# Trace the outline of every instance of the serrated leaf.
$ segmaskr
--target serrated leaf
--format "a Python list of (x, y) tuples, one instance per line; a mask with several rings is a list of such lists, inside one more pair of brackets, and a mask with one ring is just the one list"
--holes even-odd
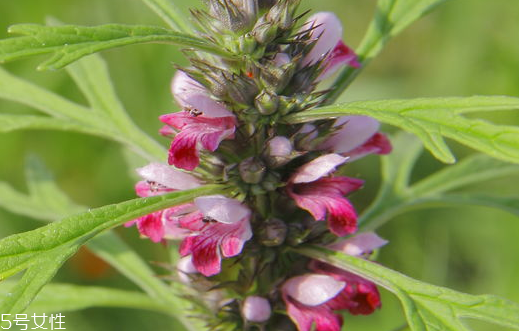
[(141, 0), (149, 7), (158, 15), (173, 29), (178, 30), (183, 32), (187, 32), (192, 31), (190, 24), (186, 21), (185, 16), (175, 4), (172, 0)]
[[(222, 185), (207, 185), (195, 189), (170, 193), (165, 195), (140, 199), (136, 199), (113, 205), (103, 207), (69, 217), (59, 222), (52, 223), (44, 227), (21, 234), (16, 234), (0, 240), (0, 279), (5, 279), (23, 270), (28, 269), (15, 288), (14, 294), (2, 303), (3, 312), (16, 313), (24, 310), (44, 284), (50, 280), (61, 264), (81, 246), (98, 234), (109, 229), (146, 214), (175, 205), (190, 201), (199, 196), (221, 193), (226, 189)], [(36, 268), (47, 268), (49, 261), (60, 261), (51, 268), (36, 272)], [(38, 277), (39, 273), (45, 277)]]
[[(169, 313), (170, 309), (156, 300), (149, 297), (144, 294), (139, 292), (92, 286), (82, 286), (67, 284), (47, 284), (43, 289), (29, 307), (28, 311), (32, 313), (49, 313), (74, 311), (94, 307), (113, 307), (130, 308), (151, 310)], [(11, 289), (16, 283), (13, 281), (5, 281), (0, 283), (0, 296), (4, 297), (10, 294), (12, 295)]]
[(361, 43), (355, 52), (358, 54), (361, 65), (359, 69), (351, 67), (345, 68), (333, 84), (333, 90), (326, 96), (326, 104), (333, 104), (342, 93), (368, 63), (379, 54), (388, 41), (417, 20), (447, 0), (379, 0), (376, 8), (375, 15)]
[(501, 125), (497, 125), (478, 119), (465, 118), (460, 114), (477, 111), (513, 110), (519, 109), (519, 98), (500, 96), (475, 96), (469, 97), (429, 98), (373, 101), (359, 101), (312, 109), (297, 113), (288, 117), (286, 121), (290, 123), (301, 123), (321, 119), (328, 119), (348, 115), (366, 115), (377, 119), (382, 122), (399, 127), (418, 136), (430, 152), (440, 160), (446, 163), (452, 163), (456, 160), (445, 143), (443, 138), (449, 138), (494, 157), (508, 162), (519, 163), (519, 127)]
[(52, 57), (39, 66), (39, 70), (60, 69), (84, 56), (107, 49), (128, 45), (142, 43), (165, 43), (194, 48), (222, 56), (230, 56), (225, 50), (203, 39), (191, 35), (153, 26), (114, 24), (110, 24), (90, 27), (73, 25), (57, 26), (47, 26), (35, 24), (20, 24), (9, 27), (9, 33), (24, 35), (23, 36), (0, 40), (0, 62), (9, 61), (40, 54), (53, 54)]
[(519, 329), (519, 304), (493, 295), (474, 295), (466, 294), (442, 287), (432, 285), (414, 279), (375, 263), (339, 252), (316, 246), (310, 246), (294, 250), (300, 254), (330, 264), (358, 275), (379, 285), (394, 293), (400, 300), (404, 309), (408, 323), (412, 331), (465, 331), (470, 330), (461, 322), (461, 318), (468, 318), (477, 319), (515, 329)]

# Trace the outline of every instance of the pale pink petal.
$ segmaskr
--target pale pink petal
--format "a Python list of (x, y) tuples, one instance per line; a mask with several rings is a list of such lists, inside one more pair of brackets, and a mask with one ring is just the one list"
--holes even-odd
[(337, 154), (326, 154), (315, 159), (311, 161), (299, 168), (289, 181), (296, 184), (301, 183), (307, 183), (315, 181), (320, 178), (329, 174), (334, 171), (336, 167), (346, 162), (348, 159), (347, 157), (343, 157)]
[(279, 157), (283, 157), (288, 156), (292, 153), (293, 149), (292, 142), (287, 138), (283, 136), (276, 136), (268, 141), (267, 144), (268, 151), (270, 156)]
[(338, 17), (333, 12), (318, 12), (310, 17), (307, 22), (303, 27), (304, 30), (314, 27), (311, 33), (312, 39), (318, 39), (311, 51), (307, 54), (303, 60), (303, 65), (307, 65), (312, 64), (321, 60), (326, 56), (328, 56), (342, 38), (342, 25)]
[(192, 260), (191, 256), (187, 256), (180, 258), (178, 262), (177, 263), (177, 273), (179, 278), (184, 284), (188, 284), (191, 283), (191, 278), (188, 276), (191, 274), (198, 273), (198, 270), (197, 270), (192, 262)]
[(249, 222), (247, 219), (243, 219), (243, 220), (237, 223), (231, 224), (235, 226), (227, 229), (229, 232), (222, 236), (221, 247), (222, 253), (224, 257), (230, 257), (235, 256), (240, 254), (246, 241), (252, 238), (253, 233)]
[(214, 195), (210, 196), (206, 196), (195, 198), (194, 202), (197, 207), (204, 215), (204, 216), (217, 221), (221, 223), (230, 224), (238, 222), (247, 217), (248, 218), (250, 214), (250, 210), (237, 200), (228, 198), (221, 195)]
[(165, 164), (157, 163), (151, 163), (146, 166), (136, 170), (139, 175), (144, 179), (149, 181), (158, 183), (168, 188), (178, 190), (183, 190), (195, 188), (200, 186), (200, 181), (196, 177), (173, 168)]
[(331, 249), (345, 253), (349, 255), (358, 256), (368, 253), (374, 250), (383, 246), (389, 242), (381, 238), (373, 232), (364, 232), (366, 233), (361, 233), (354, 236), (345, 240), (342, 240), (338, 242), (328, 246)]
[(344, 282), (335, 280), (333, 277), (325, 275), (311, 274), (307, 274), (291, 278), (284, 283), (282, 287), (282, 291), (292, 298), (307, 306), (318, 306), (332, 299), (342, 291), (347, 284)]
[(336, 132), (335, 132), (323, 143), (318, 146), (318, 149), (323, 150), (328, 150), (340, 154), (347, 153), (360, 146), (370, 139), (379, 129), (380, 125), (378, 121), (370, 117), (364, 116), (345, 116), (336, 120), (333, 126), (340, 129)]
[(207, 90), (199, 83), (184, 72), (179, 70), (175, 75), (172, 81), (172, 93), (176, 101), (183, 109), (194, 110), (208, 117), (222, 117), (233, 116), (231, 112), (226, 108), (224, 104), (211, 98)]
[(241, 309), (242, 315), (245, 320), (253, 322), (261, 323), (266, 321), (270, 318), (271, 314), (271, 308), (270, 304), (268, 300), (262, 297), (256, 296), (248, 296), (244, 301)]

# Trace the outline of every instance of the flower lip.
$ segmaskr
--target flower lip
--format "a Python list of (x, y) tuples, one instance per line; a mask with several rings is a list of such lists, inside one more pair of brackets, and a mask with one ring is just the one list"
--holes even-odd
[(326, 140), (325, 142), (318, 146), (319, 149), (326, 150), (331, 150), (336, 153), (340, 154), (349, 152), (360, 146), (367, 141), (379, 130), (380, 124), (378, 121), (370, 117), (364, 116), (345, 116), (337, 119), (333, 125), (335, 128), (339, 128), (338, 131), (333, 133), (331, 137)]
[(250, 215), (250, 210), (239, 202), (238, 200), (228, 198), (221, 195), (214, 195), (210, 196), (206, 196), (195, 198), (194, 202), (198, 209), (202, 212), (204, 216), (225, 224), (232, 224), (242, 220)]
[(301, 303), (308, 306), (318, 306), (330, 300), (336, 296), (345, 288), (346, 284), (345, 282), (339, 281), (330, 276), (315, 274), (305, 274), (305, 275), (294, 277), (285, 282), (282, 289), (287, 295)]
[(159, 163), (151, 163), (143, 167), (136, 169), (137, 173), (144, 179), (158, 183), (168, 188), (179, 190), (193, 189), (200, 186), (200, 181), (195, 177), (191, 175), (175, 169), (167, 165)]
[(321, 156), (304, 165), (297, 170), (290, 180), (290, 182), (296, 184), (303, 183), (307, 183), (315, 181), (322, 177), (327, 175), (333, 171), (334, 171), (336, 167), (344, 163), (348, 160), (348, 157), (344, 157), (340, 155), (332, 153)]

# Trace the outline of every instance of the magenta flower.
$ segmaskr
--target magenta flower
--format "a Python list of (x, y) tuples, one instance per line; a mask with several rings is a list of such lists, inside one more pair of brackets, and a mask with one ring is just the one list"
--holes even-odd
[[(362, 314), (366, 315), (372, 313), (381, 306), (380, 295), (375, 284), (363, 278), (325, 263), (314, 260), (310, 262), (309, 268), (315, 273), (291, 278), (282, 285), (282, 295), (287, 307), (288, 314), (297, 326), (299, 331), (310, 331), (315, 322), (315, 331), (340, 331), (343, 323), (341, 316), (333, 312), (340, 310), (347, 310), (354, 315)], [(332, 245), (328, 247), (351, 255), (360, 256), (386, 244), (387, 242), (373, 233), (363, 233)]]
[(199, 211), (188, 214), (180, 219), (180, 226), (191, 231), (191, 234), (184, 239), (180, 247), (180, 255), (185, 256), (191, 254), (193, 264), (198, 271), (205, 276), (211, 276), (217, 274), (221, 271), (221, 261), (222, 257), (232, 257), (240, 254), (246, 241), (252, 237), (252, 232), (249, 221), (251, 211), (236, 200), (227, 198), (219, 195), (196, 198), (194, 202)]
[(233, 137), (236, 123), (236, 118), (223, 104), (211, 98), (207, 90), (200, 84), (180, 70), (175, 76), (172, 83), (172, 92), (176, 100), (184, 111), (160, 116), (160, 120), (168, 125), (161, 129), (160, 133), (167, 136), (175, 135), (170, 147), (168, 160), (168, 164), (187, 170), (192, 170), (199, 165), (199, 153), (202, 148), (211, 151), (215, 151), (222, 140)]
[(328, 154), (317, 158), (301, 167), (297, 171), (289, 180), (287, 187), (287, 192), (295, 201), (299, 207), (310, 212), (316, 221), (328, 220), (328, 226), (331, 232), (339, 236), (343, 236), (353, 233), (357, 230), (357, 215), (355, 210), (345, 195), (360, 188), (363, 184), (362, 180), (343, 176), (331, 177), (324, 177), (335, 171), (336, 167), (346, 162), (347, 158), (336, 154)]
[(325, 150), (346, 156), (349, 156), (351, 161), (372, 153), (379, 154), (387, 154), (391, 152), (392, 148), (390, 143), (386, 136), (378, 132), (380, 125), (378, 121), (372, 118), (365, 116), (345, 116), (337, 119), (334, 124), (333, 127), (338, 129), (331, 136), (316, 148), (320, 150)]
[(315, 331), (340, 331), (342, 324), (342, 317), (333, 311), (337, 305), (336, 299), (346, 286), (345, 282), (336, 280), (335, 278), (330, 276), (317, 274), (307, 274), (291, 278), (284, 283), (281, 290), (283, 299), (286, 305), (288, 315), (297, 327), (299, 331), (311, 331), (315, 323)]
[[(137, 194), (142, 197), (146, 197), (158, 195), (173, 191), (194, 188), (200, 186), (200, 182), (197, 178), (193, 176), (175, 169), (167, 165), (158, 163), (152, 163), (144, 167), (137, 169), (137, 172), (145, 181), (138, 182), (135, 187)], [(155, 242), (159, 242), (165, 239), (181, 239), (187, 235), (188, 231), (180, 228), (178, 223), (179, 217), (193, 209), (193, 204), (184, 204), (149, 214), (129, 222), (124, 225), (128, 227), (136, 224), (140, 234)]]
[(356, 53), (342, 41), (342, 33), (343, 35), (342, 25), (338, 17), (333, 12), (319, 12), (310, 17), (304, 27), (304, 29), (312, 29), (311, 35), (316, 41), (312, 49), (303, 59), (303, 65), (310, 65), (324, 60), (324, 70), (317, 80), (322, 80), (330, 76), (338, 70), (343, 65), (351, 66), (356, 68), (360, 66)]

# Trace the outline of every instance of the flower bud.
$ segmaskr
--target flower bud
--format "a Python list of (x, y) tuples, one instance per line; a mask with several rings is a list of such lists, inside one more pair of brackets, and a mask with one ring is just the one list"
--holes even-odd
[(269, 92), (264, 90), (261, 93), (256, 96), (255, 101), (255, 106), (256, 108), (261, 114), (266, 115), (270, 115), (276, 112), (278, 108), (279, 100), (278, 96)]
[(256, 184), (262, 181), (265, 174), (266, 168), (263, 162), (254, 157), (250, 157), (242, 161), (239, 165), (239, 169), (240, 175), (243, 181), (250, 184)]
[(268, 219), (264, 224), (264, 228), (260, 234), (260, 240), (263, 245), (271, 247), (281, 245), (285, 240), (287, 233), (287, 227), (285, 223), (281, 220), (276, 218)]
[(290, 8), (289, 1), (280, 1), (270, 9), (266, 16), (267, 20), (275, 25), (282, 30), (287, 30), (291, 28), (293, 24), (293, 18), (291, 14), (291, 10)]
[(264, 152), (264, 158), (266, 162), (270, 167), (275, 168), (283, 165), (289, 162), (294, 157), (293, 152), (293, 147), (292, 143), (288, 138), (281, 136), (277, 136), (267, 141), (267, 146)]
[(266, 322), (271, 316), (271, 308), (270, 304), (268, 300), (262, 297), (256, 296), (250, 296), (245, 299), (241, 311), (244, 319), (251, 322), (260, 323)]

